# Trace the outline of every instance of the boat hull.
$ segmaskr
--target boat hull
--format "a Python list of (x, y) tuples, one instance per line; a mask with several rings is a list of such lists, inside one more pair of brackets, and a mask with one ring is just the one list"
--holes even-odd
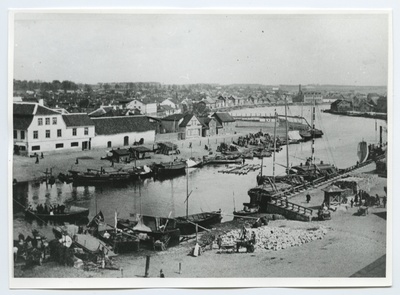
[(62, 214), (56, 214), (52, 215), (48, 214), (40, 214), (36, 212), (28, 210), (25, 211), (25, 214), (26, 218), (30, 219), (34, 218), (35, 219), (46, 221), (61, 222), (77, 222), (81, 221), (82, 222), (87, 221), (87, 220), (89, 213), (89, 209), (87, 209), (77, 212), (73, 212)]
[[(178, 217), (174, 220), (176, 220), (176, 226), (179, 228), (182, 235), (188, 235), (192, 234), (196, 232), (196, 224), (204, 228), (208, 228), (212, 225), (220, 223), (222, 219), (220, 212), (214, 211), (212, 212), (206, 212), (197, 214), (189, 215), (188, 218), (189, 222), (187, 221), (186, 216), (182, 217)], [(203, 231), (202, 230), (199, 226), (197, 231)]]

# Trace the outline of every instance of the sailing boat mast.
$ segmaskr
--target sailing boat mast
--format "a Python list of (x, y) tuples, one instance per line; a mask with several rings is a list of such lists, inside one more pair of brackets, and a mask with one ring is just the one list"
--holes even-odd
[(286, 131), (286, 158), (287, 162), (286, 173), (289, 174), (289, 147), (288, 130), (288, 126), (287, 109), (287, 97), (285, 94), (285, 113)]
[(187, 195), (186, 204), (186, 219), (188, 219), (188, 205), (189, 193), (188, 188), (189, 190), (188, 185), (188, 166), (186, 166), (186, 197)]
[(314, 138), (315, 132), (315, 98), (313, 99), (312, 116), (311, 118), (312, 128), (311, 132), (312, 136), (312, 144), (311, 148), (312, 152), (311, 159), (311, 164), (314, 164), (315, 162), (315, 145), (314, 147), (315, 141), (315, 136)]
[(278, 118), (278, 116), (275, 110), (275, 115), (274, 132), (274, 141), (273, 158), (273, 179), (275, 185), (275, 163), (276, 147), (276, 126)]

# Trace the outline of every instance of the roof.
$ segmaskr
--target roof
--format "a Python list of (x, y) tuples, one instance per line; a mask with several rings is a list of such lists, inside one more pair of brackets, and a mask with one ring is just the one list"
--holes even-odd
[(134, 146), (132, 147), (131, 148), (131, 149), (140, 153), (141, 152), (143, 153), (148, 152), (152, 152), (152, 150), (146, 147), (142, 146)]
[(60, 113), (52, 110), (46, 107), (44, 107), (40, 105), (38, 105), (36, 111), (35, 115), (60, 115)]
[(330, 193), (331, 192), (343, 192), (344, 190), (340, 188), (335, 185), (331, 185), (323, 189), (322, 190), (322, 191)]
[(119, 156), (128, 155), (131, 153), (126, 149), (121, 149), (117, 148), (119, 149), (109, 151), (114, 154), (117, 154)]
[(36, 104), (30, 104), (18, 103), (14, 103), (13, 106), (13, 114), (16, 115), (33, 115), (35, 110)]
[(80, 126), (93, 126), (94, 124), (93, 122), (87, 114), (67, 114), (62, 116), (65, 123), (67, 127)]
[(184, 116), (184, 114), (175, 114), (168, 116), (161, 119), (163, 121), (177, 121), (181, 120)]
[(107, 135), (124, 133), (137, 132), (143, 132), (153, 130), (155, 130), (155, 126), (150, 122), (146, 116), (124, 116), (122, 117), (114, 117), (94, 118), (92, 119), (94, 123), (95, 127), (95, 131), (96, 135)]
[(186, 127), (187, 125), (193, 117), (195, 115), (191, 114), (186, 114), (183, 119), (183, 120), (179, 125), (179, 127)]
[(217, 112), (212, 115), (222, 122), (235, 122), (235, 120), (229, 113), (223, 112)]
[(13, 118), (13, 129), (22, 130), (27, 130), (33, 120), (33, 115), (28, 115), (22, 116), (18, 115), (14, 115)]

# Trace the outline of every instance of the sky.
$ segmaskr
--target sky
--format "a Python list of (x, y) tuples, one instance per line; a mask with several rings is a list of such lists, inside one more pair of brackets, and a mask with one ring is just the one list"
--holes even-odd
[(165, 84), (183, 84), (206, 83), (231, 84), (244, 83), (272, 85), (287, 84), (324, 84), (386, 86), (388, 81), (388, 14), (382, 14), (127, 14), (49, 13), (16, 13), (14, 21), (14, 79), (51, 81), (56, 80), (70, 80), (78, 83), (135, 82), (159, 82)]

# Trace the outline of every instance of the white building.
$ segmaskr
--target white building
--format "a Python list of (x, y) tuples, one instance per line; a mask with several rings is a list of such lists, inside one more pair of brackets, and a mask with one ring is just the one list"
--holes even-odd
[(82, 149), (91, 149), (91, 140), (94, 136), (94, 124), (86, 114), (81, 114), (63, 115), (60, 113), (36, 103), (13, 103), (13, 122), (14, 152), (20, 154), (25, 154), (30, 155), (36, 153), (41, 153), (60, 152), (65, 150)]
[(141, 114), (152, 115), (156, 115), (157, 111), (157, 104), (148, 100), (142, 100), (134, 99), (126, 105), (126, 109), (132, 109), (130, 110), (136, 109), (140, 110)]
[(178, 102), (171, 98), (168, 98), (164, 100), (159, 104), (164, 106), (166, 106), (164, 105), (169, 106), (174, 109), (178, 109), (179, 107), (179, 102)]
[(314, 100), (316, 104), (320, 103), (319, 104), (323, 103), (323, 97), (322, 92), (316, 91), (305, 91), (303, 92), (304, 96), (304, 103), (314, 103)]
[(113, 117), (92, 118), (95, 126), (95, 136), (92, 140), (92, 148), (109, 148), (126, 146), (130, 146), (139, 141), (143, 138), (144, 143), (154, 143), (155, 139), (155, 132), (156, 126), (152, 123), (149, 120), (146, 116), (117, 116)]

